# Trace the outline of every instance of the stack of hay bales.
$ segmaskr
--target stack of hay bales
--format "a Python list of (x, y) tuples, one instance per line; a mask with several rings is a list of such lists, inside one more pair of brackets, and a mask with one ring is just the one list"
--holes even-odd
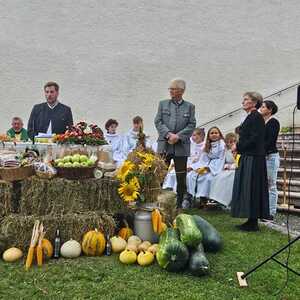
[(24, 250), (29, 246), (32, 230), (35, 220), (39, 220), (44, 223), (47, 238), (53, 241), (55, 236), (56, 229), (60, 229), (62, 241), (73, 239), (81, 241), (83, 234), (89, 230), (93, 230), (96, 228), (107, 234), (113, 235), (116, 225), (113, 218), (113, 214), (127, 211), (126, 207), (119, 197), (117, 190), (118, 182), (110, 178), (79, 180), (68, 180), (61, 178), (55, 178), (50, 180), (38, 178), (34, 176), (21, 182), (21, 196), (17, 210), (12, 209), (13, 205), (12, 200), (13, 189), (12, 184), (4, 182), (0, 182), (0, 236), (8, 239), (9, 246), (17, 246)]

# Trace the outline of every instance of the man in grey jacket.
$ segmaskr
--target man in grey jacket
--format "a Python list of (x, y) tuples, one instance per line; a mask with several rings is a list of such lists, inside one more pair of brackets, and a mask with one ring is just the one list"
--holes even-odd
[(176, 79), (171, 81), (169, 89), (171, 99), (160, 101), (158, 111), (155, 120), (155, 125), (159, 135), (158, 140), (157, 152), (164, 156), (168, 166), (173, 158), (174, 162), (177, 181), (177, 206), (179, 209), (182, 205), (183, 198), (186, 193), (186, 183), (187, 163), (187, 159), (190, 154), (190, 138), (196, 125), (195, 112), (195, 106), (182, 98), (186, 85), (184, 80)]

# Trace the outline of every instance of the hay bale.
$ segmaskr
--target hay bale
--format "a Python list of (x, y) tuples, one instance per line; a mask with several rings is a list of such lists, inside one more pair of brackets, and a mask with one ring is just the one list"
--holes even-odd
[(164, 219), (167, 224), (172, 224), (173, 221), (176, 216), (177, 211), (176, 207), (177, 203), (176, 195), (173, 191), (163, 190), (162, 191), (158, 196), (157, 199), (158, 208), (159, 207), (164, 216)]
[(81, 242), (83, 235), (88, 231), (97, 228), (106, 234), (113, 235), (115, 230), (115, 223), (113, 217), (103, 212), (84, 212), (86, 213), (59, 215), (56, 216), (52, 215), (48, 215), (39, 217), (33, 216), (10, 215), (2, 219), (0, 226), (0, 235), (8, 239), (9, 247), (14, 246), (18, 247), (24, 251), (28, 248), (31, 238), (32, 230), (34, 223), (37, 219), (43, 222), (46, 233), (46, 238), (47, 238), (54, 243), (55, 233), (58, 228), (60, 231), (62, 242), (66, 241), (72, 238), (73, 239)]
[(13, 191), (13, 187), (12, 183), (0, 180), (0, 218), (10, 214), (12, 211), (12, 207)]
[(36, 177), (32, 177), (24, 181), (22, 185), (22, 192), (20, 208), (20, 213), (23, 215), (35, 215), (39, 216), (44, 215), (51, 215), (72, 213), (103, 210), (113, 213), (127, 209), (117, 194), (117, 184), (111, 178), (97, 179), (75, 180), (68, 180), (61, 178), (55, 178), (51, 180), (47, 180)]

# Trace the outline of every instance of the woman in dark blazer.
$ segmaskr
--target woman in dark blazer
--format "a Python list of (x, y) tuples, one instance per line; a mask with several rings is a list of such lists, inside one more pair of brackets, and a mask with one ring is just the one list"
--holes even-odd
[(237, 151), (241, 155), (238, 168), (236, 171), (231, 206), (231, 213), (233, 217), (242, 218), (248, 218), (247, 222), (237, 227), (245, 231), (259, 231), (258, 218), (269, 218), (268, 186), (266, 164), (264, 143), (265, 135), (265, 123), (263, 118), (257, 110), (256, 104), (263, 98), (260, 94), (255, 92), (248, 92), (243, 95), (243, 108), (248, 115), (240, 127), (239, 140), (237, 144), (233, 146), (233, 151)]

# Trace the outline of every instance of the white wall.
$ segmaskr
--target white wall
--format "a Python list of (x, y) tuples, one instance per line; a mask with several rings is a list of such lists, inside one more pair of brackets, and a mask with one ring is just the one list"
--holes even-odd
[[(202, 123), (238, 107), (241, 100), (241, 94), (246, 90), (257, 90), (266, 95), (300, 80), (300, 20), (299, 16), (300, 2), (296, 0), (273, 0), (181, 1), (175, 0), (153, 1), (135, 0), (127, 1), (113, 0), (41, 1), (1, 0), (0, 5), (0, 102), (0, 133), (8, 128), (12, 116), (19, 115), (27, 121), (33, 104), (43, 101), (42, 85), (49, 80), (56, 80), (61, 86), (61, 101), (72, 107), (75, 120), (85, 119), (103, 126), (106, 119), (113, 117), (120, 121), (121, 132), (127, 130), (134, 115), (144, 116), (147, 133), (155, 134), (153, 123), (158, 100), (167, 97), (168, 81), (174, 77), (181, 77), (187, 80), (186, 98), (196, 104), (198, 124)], [(281, 106), (295, 102), (295, 92), (292, 96), (277, 98)], [(219, 125), (226, 130), (231, 129), (238, 120), (232, 120)], [(291, 123), (291, 114), (286, 112), (282, 114), (282, 123)]]

